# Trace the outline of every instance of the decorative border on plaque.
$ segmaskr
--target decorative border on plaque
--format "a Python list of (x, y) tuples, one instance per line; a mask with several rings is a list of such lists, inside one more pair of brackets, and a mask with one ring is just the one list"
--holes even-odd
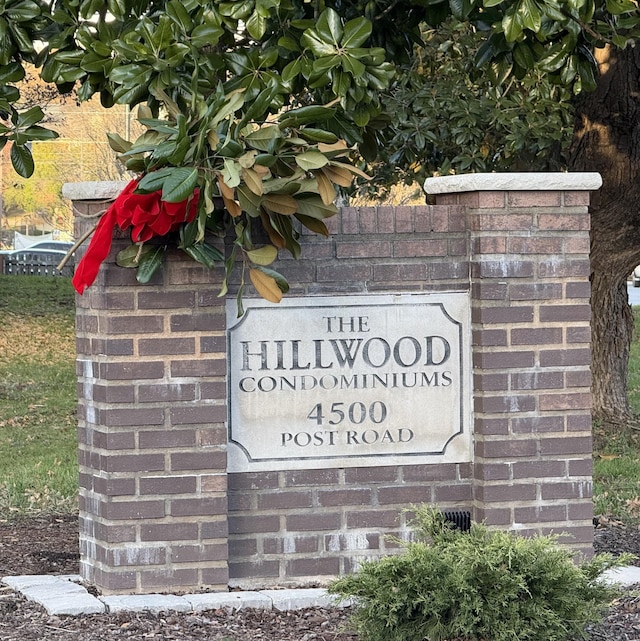
[(438, 293), (433, 294), (290, 298), (276, 306), (260, 300), (245, 300), (245, 315), (238, 319), (231, 309), (228, 313), (228, 468), (230, 472), (454, 462), (471, 461), (471, 390), (469, 298), (466, 292)]

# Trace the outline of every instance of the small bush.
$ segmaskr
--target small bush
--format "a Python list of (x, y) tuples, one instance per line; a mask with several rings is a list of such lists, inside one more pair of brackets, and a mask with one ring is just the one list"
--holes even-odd
[(337, 580), (329, 588), (330, 592), (342, 598), (354, 598), (355, 604), (354, 621), (362, 638), (369, 641), (563, 641), (584, 636), (585, 625), (600, 618), (606, 605), (616, 596), (616, 589), (600, 580), (603, 571), (629, 561), (629, 557), (614, 559), (608, 554), (576, 565), (570, 552), (557, 546), (557, 537), (523, 538), (475, 524), (468, 533), (452, 528), (436, 510), (419, 507), (414, 522), (416, 541), (408, 544), (402, 554), (364, 563), (357, 573)]

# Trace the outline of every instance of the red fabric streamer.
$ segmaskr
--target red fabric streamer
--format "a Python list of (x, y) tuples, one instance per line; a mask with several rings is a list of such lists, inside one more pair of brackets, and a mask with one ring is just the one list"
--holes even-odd
[(192, 198), (178, 203), (171, 203), (160, 200), (162, 194), (160, 190), (147, 194), (135, 194), (139, 180), (133, 179), (124, 189), (103, 215), (97, 225), (85, 254), (77, 266), (72, 281), (75, 290), (80, 294), (95, 281), (101, 264), (106, 259), (110, 252), (114, 230), (116, 225), (122, 230), (132, 227), (131, 239), (134, 243), (145, 242), (155, 236), (163, 236), (170, 232), (175, 231), (185, 222), (191, 222), (196, 216), (200, 190), (195, 189)]

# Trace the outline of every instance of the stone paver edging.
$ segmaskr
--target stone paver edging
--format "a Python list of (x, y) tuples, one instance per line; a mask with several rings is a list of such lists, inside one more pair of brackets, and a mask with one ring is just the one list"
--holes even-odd
[(157, 613), (165, 611), (188, 612), (225, 608), (234, 609), (250, 608), (263, 609), (292, 610), (313, 607), (325, 607), (346, 606), (346, 602), (339, 603), (323, 589), (292, 589), (191, 594), (182, 596), (156, 594), (138, 595), (116, 595), (97, 597), (93, 596), (80, 584), (81, 578), (75, 575), (54, 576), (46, 575), (5, 576), (1, 581), (26, 598), (43, 606), (49, 615), (65, 615), (72, 616), (129, 611), (134, 612), (144, 611)]
[[(0, 581), (26, 598), (43, 606), (49, 615), (61, 615), (74, 616), (128, 611), (133, 612), (193, 612), (225, 608), (234, 609), (251, 608), (262, 609), (293, 610), (312, 607), (344, 607), (350, 603), (346, 601), (338, 602), (323, 589), (291, 589), (206, 593), (180, 596), (156, 594), (140, 595), (117, 595), (98, 597), (92, 595), (81, 585), (79, 576), (73, 575), (52, 576), (48, 575), (6, 576)], [(640, 567), (630, 566), (607, 571), (604, 576), (606, 580), (623, 585), (640, 584)]]

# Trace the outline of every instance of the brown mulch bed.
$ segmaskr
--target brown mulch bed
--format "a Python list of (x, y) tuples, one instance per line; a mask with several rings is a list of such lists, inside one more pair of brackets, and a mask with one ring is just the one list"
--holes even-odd
[[(146, 641), (150, 640), (211, 641), (357, 641), (357, 636), (349, 629), (348, 610), (312, 608), (294, 612), (243, 610), (232, 612), (220, 610), (187, 614), (167, 613), (161, 615), (128, 613), (67, 617), (48, 616), (43, 608), (26, 600), (7, 588), (0, 587), (0, 641), (106, 641), (111, 640)], [(77, 518), (66, 515), (26, 520), (13, 523), (0, 523), (0, 576), (27, 574), (78, 574)], [(628, 590), (612, 607), (603, 623), (588, 631), (588, 641), (640, 641), (640, 591)], [(596, 529), (596, 551), (608, 551), (616, 554), (626, 551), (640, 555), (640, 529), (610, 523)]]

